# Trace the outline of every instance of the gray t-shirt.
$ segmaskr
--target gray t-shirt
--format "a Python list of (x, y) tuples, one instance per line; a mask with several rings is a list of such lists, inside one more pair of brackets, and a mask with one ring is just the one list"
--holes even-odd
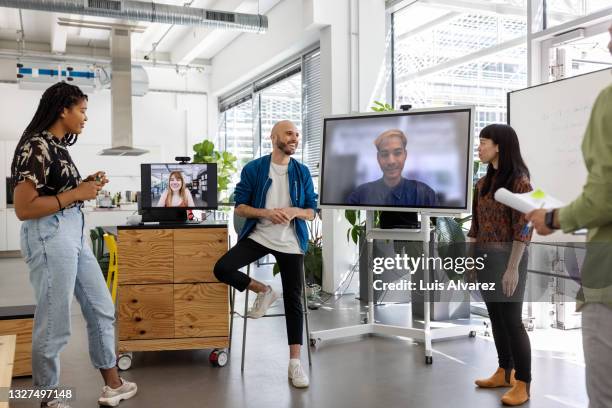
[[(295, 254), (302, 254), (295, 232), (294, 225), (294, 221), (288, 224), (275, 224), (270, 220), (261, 218), (259, 220), (249, 238), (262, 245), (268, 248), (279, 252)], [(271, 162), (269, 176), (271, 179), (271, 184), (266, 195), (266, 209), (283, 208), (292, 207), (289, 192), (288, 165), (278, 165)]]

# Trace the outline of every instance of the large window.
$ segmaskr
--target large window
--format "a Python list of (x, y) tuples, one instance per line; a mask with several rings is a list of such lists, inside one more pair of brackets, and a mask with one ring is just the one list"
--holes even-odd
[[(298, 73), (293, 75), (262, 90), (259, 95), (261, 127), (261, 155), (265, 155), (271, 153), (272, 149), (270, 136), (273, 125), (280, 120), (290, 120), (295, 124), (298, 129), (302, 129), (302, 87), (301, 74)], [(303, 162), (302, 148), (304, 140), (302, 139), (296, 152), (293, 157)]]
[(545, 30), (596, 12), (611, 6), (610, 0), (533, 0), (535, 7), (534, 19), (535, 31)]
[(466, 8), (457, 8), (431, 4), (414, 3), (395, 13), (393, 17), (394, 44), (393, 53), (395, 106), (410, 104), (415, 108), (451, 105), (476, 105), (475, 136), (486, 124), (506, 122), (506, 92), (527, 87), (526, 24), (526, 8), (521, 6), (522, 1), (505, 1), (504, 14), (499, 14), (482, 2), (482, 7)]
[(320, 82), (320, 68), (319, 49), (307, 53), (299, 58), (245, 86), (236, 92), (219, 99), (220, 110), (218, 136), (224, 148), (239, 157), (238, 170), (233, 181), (238, 181), (241, 168), (251, 160), (270, 153), (272, 149), (270, 135), (273, 125), (280, 120), (291, 120), (302, 134), (300, 144), (293, 157), (307, 165), (315, 177), (318, 173), (317, 165), (320, 153), (321, 125)]
[(225, 149), (237, 156), (239, 169), (254, 157), (254, 152), (255, 148), (252, 136), (253, 132), (253, 113), (252, 100), (249, 100), (227, 110), (223, 113), (224, 117), (222, 122), (223, 126), (219, 136), (225, 138)]

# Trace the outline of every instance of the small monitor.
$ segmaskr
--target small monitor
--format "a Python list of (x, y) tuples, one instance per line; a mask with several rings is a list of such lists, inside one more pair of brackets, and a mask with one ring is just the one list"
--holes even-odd
[(141, 209), (146, 210), (183, 209), (208, 210), (217, 209), (217, 163), (189, 163), (185, 164), (171, 163), (164, 164), (141, 164)]
[(418, 212), (442, 214), (455, 214), (468, 211), (471, 197), (473, 165), (473, 107), (448, 107), (399, 112), (348, 115), (325, 117), (324, 122), (320, 171), (319, 204), (321, 208), (330, 208)]

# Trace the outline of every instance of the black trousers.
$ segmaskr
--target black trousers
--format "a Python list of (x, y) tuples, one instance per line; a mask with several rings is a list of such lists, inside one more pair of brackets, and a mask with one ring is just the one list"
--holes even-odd
[(303, 264), (303, 255), (284, 253), (272, 250), (248, 238), (239, 242), (220, 258), (214, 268), (214, 275), (218, 280), (231, 286), (242, 292), (246, 289), (251, 282), (251, 278), (239, 270), (241, 268), (269, 254), (274, 256), (279, 266), (282, 283), (288, 345), (302, 344), (303, 340), (302, 276)]
[(498, 356), (499, 367), (506, 369), (516, 369), (515, 379), (529, 383), (531, 380), (531, 354), (530, 341), (522, 321), (522, 302), (510, 302), (506, 303), (496, 302), (486, 302), (487, 308), (491, 322), (494, 340)]
[(478, 276), (479, 282), (496, 282), (496, 292), (481, 292), (486, 305), (491, 323), (494, 341), (497, 350), (499, 367), (506, 369), (516, 369), (515, 379), (529, 383), (531, 380), (531, 352), (530, 341), (522, 320), (523, 299), (525, 290), (527, 271), (527, 254), (524, 254), (519, 265), (519, 281), (516, 289), (512, 297), (507, 297), (503, 294), (502, 283), (502, 276), (506, 269), (509, 254), (489, 254), (489, 258), (485, 263), (485, 269)]

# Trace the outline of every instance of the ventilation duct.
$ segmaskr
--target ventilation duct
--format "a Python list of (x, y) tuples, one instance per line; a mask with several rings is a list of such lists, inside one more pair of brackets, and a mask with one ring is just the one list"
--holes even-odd
[(144, 154), (149, 151), (133, 147), (132, 99), (132, 76), (131, 53), (131, 34), (129, 30), (114, 27), (111, 31), (111, 105), (112, 147), (103, 150), (98, 154), (102, 155), (123, 156), (136, 156)]
[(214, 28), (261, 33), (266, 32), (268, 27), (267, 17), (263, 15), (226, 12), (141, 1), (125, 0), (0, 0), (0, 7), (6, 7), (63, 13), (149, 22), (182, 25), (203, 26)]

